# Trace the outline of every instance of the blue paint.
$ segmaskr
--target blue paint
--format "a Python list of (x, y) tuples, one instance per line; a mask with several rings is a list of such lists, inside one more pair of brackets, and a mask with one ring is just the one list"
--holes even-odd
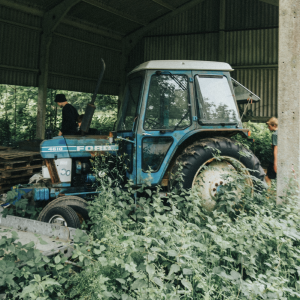
[(33, 197), (34, 201), (44, 201), (44, 200), (48, 201), (49, 200), (50, 192), (49, 194), (49, 189), (47, 188), (35, 188), (33, 189), (34, 195)]
[(88, 183), (94, 183), (96, 181), (96, 177), (92, 174), (88, 174), (87, 173), (85, 182)]
[(87, 157), (91, 157), (91, 152), (99, 152), (103, 151), (110, 152), (114, 152), (118, 151), (118, 144), (110, 144), (108, 140), (104, 139), (92, 138), (88, 136), (80, 137), (73, 136), (69, 138), (61, 137), (57, 137), (50, 140), (46, 140), (41, 143), (41, 156), (48, 159), (55, 158), (66, 158)]

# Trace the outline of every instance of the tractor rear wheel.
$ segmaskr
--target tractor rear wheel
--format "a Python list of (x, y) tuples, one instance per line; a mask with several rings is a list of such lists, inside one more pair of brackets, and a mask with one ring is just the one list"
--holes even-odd
[[(263, 181), (264, 181), (265, 174), (258, 159), (251, 151), (246, 149), (236, 141), (223, 137), (217, 137), (213, 138), (206, 138), (196, 142), (187, 147), (182, 154), (178, 157), (174, 166), (171, 172), (173, 176), (178, 172), (180, 164), (182, 165), (183, 181), (183, 188), (188, 189), (197, 186), (201, 194), (202, 199), (205, 200), (203, 205), (207, 210), (212, 211), (216, 204), (215, 197), (220, 189), (220, 187), (226, 184), (224, 177), (228, 177), (227, 181), (231, 181), (230, 176), (231, 172), (241, 173), (247, 175), (251, 175)], [(248, 177), (247, 182), (248, 185), (253, 186), (252, 180)], [(241, 153), (249, 153), (250, 155), (246, 156)], [(175, 181), (175, 186), (179, 183)], [(245, 170), (247, 169), (252, 170), (252, 171)]]
[(88, 202), (81, 198), (77, 196), (62, 196), (52, 201), (46, 206), (44, 208), (39, 215), (38, 219), (39, 221), (43, 221), (45, 217), (46, 212), (53, 207), (58, 206), (67, 206), (73, 209), (77, 215), (80, 221), (81, 225), (83, 221), (87, 221), (89, 218), (87, 209), (88, 205)]

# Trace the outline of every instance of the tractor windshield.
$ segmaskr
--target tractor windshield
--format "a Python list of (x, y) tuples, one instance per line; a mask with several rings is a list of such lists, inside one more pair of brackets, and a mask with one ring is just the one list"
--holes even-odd
[(188, 83), (188, 77), (185, 75), (172, 75), (174, 74), (160, 75), (155, 74), (151, 78), (144, 123), (144, 129), (149, 130), (181, 130), (191, 125)]
[(231, 90), (227, 78), (224, 76), (206, 76), (197, 75), (196, 78), (196, 85), (198, 97), (198, 101), (200, 113), (200, 123), (205, 124), (211, 124), (234, 125), (239, 123), (239, 117), (236, 104)]
[(133, 128), (137, 114), (138, 105), (142, 88), (143, 76), (139, 76), (130, 79), (126, 87), (124, 97), (117, 121), (117, 131), (129, 131), (133, 130)]

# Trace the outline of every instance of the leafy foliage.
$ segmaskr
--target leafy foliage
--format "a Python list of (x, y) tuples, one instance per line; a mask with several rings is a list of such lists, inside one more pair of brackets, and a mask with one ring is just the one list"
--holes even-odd
[[(37, 103), (38, 91), (36, 87), (28, 87), (4, 85), (0, 85), (0, 145), (17, 145), (19, 141), (26, 140), (32, 140), (35, 138), (36, 130)], [(56, 94), (60, 93), (64, 93), (68, 101), (77, 108), (79, 114), (83, 114), (86, 106), (91, 99), (91, 94), (67, 91), (48, 89), (47, 95), (46, 114), (46, 129), (51, 129), (54, 136), (58, 134), (61, 121), (61, 111), (54, 102)], [(107, 134), (113, 127), (116, 120), (117, 108), (117, 97), (106, 95), (98, 95), (95, 102), (97, 107), (91, 126), (101, 131), (102, 134)]]
[(248, 141), (240, 136), (236, 136), (235, 138), (244, 145), (248, 146), (257, 157), (260, 161), (263, 166), (268, 166), (270, 160), (272, 156), (272, 149), (271, 144), (272, 146), (271, 137), (272, 133), (269, 130), (266, 124), (260, 123), (253, 123), (249, 121), (249, 122), (243, 124), (243, 127), (246, 128), (250, 129), (251, 133), (251, 137), (254, 141), (253, 143)]
[[(292, 299), (300, 296), (300, 236), (299, 225), (300, 217), (298, 205), (299, 195), (292, 184), (282, 206), (276, 206), (276, 190), (252, 190), (251, 186), (245, 184), (247, 175), (238, 175), (218, 193), (216, 209), (212, 212), (206, 211), (201, 205), (203, 200), (197, 190), (171, 192), (161, 199), (159, 187), (154, 188), (147, 182), (138, 189), (129, 181), (123, 186), (118, 179), (123, 179), (125, 166), (120, 174), (116, 165), (121, 165), (125, 158), (109, 156), (100, 158), (95, 166), (97, 174), (104, 171), (98, 178), (98, 184), (102, 192), (89, 206), (90, 224), (89, 237), (77, 231), (71, 265), (60, 255), (50, 258), (41, 257), (30, 245), (24, 246), (17, 244), (16, 236), (11, 240), (4, 238), (0, 241), (3, 259), (0, 263), (5, 271), (5, 277), (1, 282), (2, 290), (8, 293), (14, 299), (71, 299), (217, 299)], [(27, 247), (26, 261), (19, 253), (23, 247)], [(237, 198), (236, 188), (242, 191)], [(17, 267), (19, 262), (26, 264), (22, 267)]]

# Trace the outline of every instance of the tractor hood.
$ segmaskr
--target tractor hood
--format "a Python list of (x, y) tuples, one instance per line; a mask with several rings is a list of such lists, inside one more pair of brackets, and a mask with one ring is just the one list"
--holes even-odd
[(96, 153), (103, 152), (113, 152), (118, 150), (118, 145), (109, 143), (108, 139), (105, 139), (105, 136), (59, 136), (52, 139), (43, 141), (41, 144), (40, 149), (41, 156), (48, 159), (55, 158), (53, 159), (62, 158), (91, 157), (96, 155)]

